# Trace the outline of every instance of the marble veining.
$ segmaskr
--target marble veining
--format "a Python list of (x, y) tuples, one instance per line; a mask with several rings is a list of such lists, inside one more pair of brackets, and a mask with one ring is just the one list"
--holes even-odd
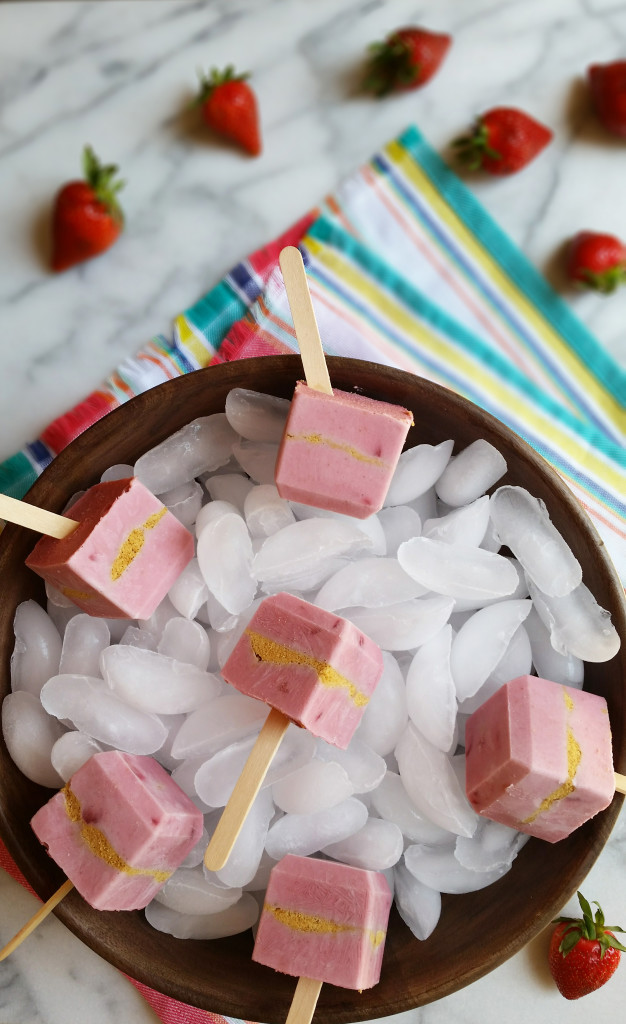
[[(623, 142), (606, 137), (590, 113), (584, 80), (587, 64), (621, 58), (626, 52), (626, 3), (621, 0), (266, 0), (55, 0), (45, 3), (0, 4), (0, 349), (2, 354), (0, 460), (13, 453), (62, 412), (90, 392), (126, 356), (133, 353), (216, 282), (232, 264), (288, 226), (387, 141), (413, 121), (447, 159), (452, 139), (465, 132), (478, 113), (495, 104), (519, 105), (554, 129), (555, 139), (540, 159), (519, 176), (500, 180), (470, 175), (465, 179), (494, 218), (559, 290), (608, 351), (626, 365), (626, 290), (609, 298), (566, 291), (562, 267), (563, 243), (579, 229), (606, 230), (626, 238)], [(156, 1016), (128, 981), (51, 918), (0, 969), (0, 1024), (155, 1023)], [(545, 932), (500, 968), (455, 995), (394, 1018), (394, 1024), (495, 1024), (505, 1013), (509, 1024), (568, 1018), (569, 1024), (623, 1013), (625, 968), (600, 993), (566, 1005), (547, 975)], [(56, 277), (47, 270), (51, 198), (62, 182), (79, 175), (82, 146), (89, 142), (106, 162), (118, 162), (128, 183), (121, 196), (128, 223), (122, 237), (110, 254)], [(358, 92), (366, 46), (399, 25), (415, 23), (452, 33), (454, 44), (438, 76), (423, 90), (377, 102)], [(208, 135), (189, 108), (198, 70), (231, 62), (251, 72), (261, 111), (264, 152), (256, 161)], [(606, 905), (607, 913), (626, 924), (626, 819), (624, 811), (582, 891)], [(7, 941), (33, 911), (36, 902), (6, 875), (0, 874), (0, 940)]]

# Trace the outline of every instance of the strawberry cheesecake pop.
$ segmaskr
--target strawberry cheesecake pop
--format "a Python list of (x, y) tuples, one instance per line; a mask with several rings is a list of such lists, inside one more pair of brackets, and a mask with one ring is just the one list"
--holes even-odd
[(313, 1015), (323, 982), (358, 990), (374, 987), (379, 980), (392, 896), (384, 874), (321, 859), (287, 855), (272, 869), (253, 951), (253, 960), (299, 979), (286, 1024), (308, 1024)]
[(44, 533), (26, 561), (26, 565), (67, 596), (86, 613), (99, 617), (148, 619), (195, 552), (193, 537), (168, 509), (135, 477), (97, 484), (86, 491), (71, 508), (71, 518), (58, 515), (0, 494), (0, 516)]
[(413, 422), (412, 413), (400, 406), (332, 388), (316, 323), (301, 255), (298, 249), (290, 246), (282, 250), (279, 257), (307, 381), (297, 383), (276, 464), (275, 483), (281, 497), (360, 518), (367, 518), (382, 507), (409, 428)]
[(12, 952), (74, 886), (91, 906), (99, 910), (130, 910), (144, 908), (200, 839), (203, 829), (203, 815), (157, 761), (149, 757), (112, 750), (93, 755), (72, 777), (32, 818), (31, 827), (49, 854), (68, 877), (67, 881), (0, 953), (0, 961)]
[(285, 731), (291, 721), (340, 748), (347, 747), (382, 673), (383, 663), (380, 648), (349, 621), (287, 593), (280, 593), (265, 599), (259, 606), (222, 669), (223, 678), (243, 693), (268, 703), (272, 708), (252, 750), (205, 853), (205, 866), (211, 870), (219, 870), (225, 864)]
[(626, 777), (613, 772), (611, 733), (606, 701), (601, 696), (526, 674), (506, 683), (471, 715), (466, 724), (466, 790), (469, 801), (478, 813), (517, 830), (551, 842), (561, 840), (609, 805), (616, 790), (626, 794)]

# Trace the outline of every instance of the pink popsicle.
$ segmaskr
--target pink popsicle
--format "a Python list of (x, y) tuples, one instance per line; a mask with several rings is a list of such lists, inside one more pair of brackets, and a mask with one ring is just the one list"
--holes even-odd
[(466, 725), (466, 787), (468, 799), (476, 811), (496, 821), (550, 842), (561, 840), (610, 804), (615, 792), (610, 725), (606, 701), (600, 696), (532, 676), (522, 676), (505, 684), (470, 716)]
[(263, 600), (222, 669), (223, 678), (243, 693), (265, 702), (272, 707), (250, 754), (206, 850), (204, 864), (210, 870), (217, 871), (225, 864), (287, 728), (292, 721), (338, 747), (346, 749), (361, 719), (370, 697), (382, 674), (382, 654), (378, 646), (347, 620), (286, 593), (280, 593)]
[(293, 721), (338, 747), (345, 749), (358, 725), (369, 699), (381, 676), (383, 665), (380, 648), (349, 621), (287, 593), (280, 593), (263, 600), (222, 669), (224, 678), (243, 693), (264, 701)]
[(203, 814), (153, 758), (113, 750), (95, 754), (75, 773), (65, 787), (52, 797), (32, 818), (31, 827), (50, 855), (89, 904), (98, 910), (131, 910), (145, 907), (201, 838), (203, 827)]
[(402, 407), (336, 389), (330, 395), (298, 381), (293, 397), (276, 464), (275, 482), (280, 495), (284, 498), (361, 518), (370, 516), (382, 507), (409, 428), (413, 422), (412, 413)]
[(287, 974), (359, 990), (373, 987), (379, 980), (392, 895), (383, 874), (316, 858), (286, 855), (272, 870), (254, 946), (253, 960)]
[(92, 616), (148, 619), (195, 552), (193, 537), (152, 493), (136, 477), (96, 484), (79, 498), (68, 513), (79, 524), (69, 535), (61, 539), (45, 536), (40, 539), (26, 561), (28, 566), (71, 599), (80, 608)]

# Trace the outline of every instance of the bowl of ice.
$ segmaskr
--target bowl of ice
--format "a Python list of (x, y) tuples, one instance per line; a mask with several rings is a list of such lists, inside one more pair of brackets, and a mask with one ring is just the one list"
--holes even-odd
[[(31, 503), (61, 514), (73, 496), (101, 480), (136, 474), (193, 533), (215, 519), (200, 509), (224, 501), (231, 525), (212, 546), (198, 540), (198, 554), (148, 620), (94, 620), (24, 566), (37, 538), (28, 528), (7, 525), (0, 540), (0, 647), (4, 732), (0, 742), (0, 836), (38, 896), (47, 899), (65, 882), (63, 874), (35, 837), (29, 820), (91, 752), (120, 746), (94, 695), (86, 719), (50, 697), (50, 678), (98, 677), (104, 651), (112, 649), (135, 686), (168, 672), (212, 678), (212, 700), (224, 703), (229, 691), (220, 670), (262, 598), (288, 591), (354, 622), (383, 650), (384, 674), (346, 752), (289, 725), (286, 756), (259, 797), (225, 870), (204, 875), (201, 855), (263, 718), (234, 709), (224, 718), (169, 700), (146, 713), (161, 728), (153, 755), (204, 813), (206, 835), (145, 911), (96, 911), (73, 890), (57, 907), (57, 916), (97, 953), (144, 984), (208, 1011), (268, 1022), (286, 1019), (296, 980), (251, 961), (253, 933), (271, 867), (287, 852), (312, 855), (384, 872), (395, 891), (379, 984), (363, 992), (323, 985), (315, 1019), (330, 1022), (368, 1020), (415, 1008), (464, 987), (505, 961), (550, 921), (585, 878), (617, 819), (621, 796), (560, 842), (543, 842), (477, 817), (464, 796), (464, 725), (470, 713), (506, 680), (530, 673), (597, 693), (608, 701), (615, 770), (626, 771), (626, 622), (622, 588), (601, 540), (577, 500), (547, 463), (500, 422), (450, 391), (401, 371), (355, 360), (329, 358), (333, 386), (410, 408), (414, 419), (383, 510), (361, 521), (279, 499), (273, 486), (274, 462), (291, 395), (303, 369), (297, 355), (245, 360), (198, 371), (156, 387), (98, 421), (55, 459), (26, 496)], [(491, 495), (504, 487), (533, 496), (563, 539), (566, 550), (546, 566), (549, 575), (582, 568), (582, 583), (574, 580), (571, 617), (546, 613), (540, 592), (494, 529)], [(478, 597), (457, 587), (449, 558), (434, 559), (442, 545), (499, 553), (512, 581)], [(428, 580), (411, 573), (417, 538), (428, 538)], [(506, 535), (528, 529), (523, 517)]]

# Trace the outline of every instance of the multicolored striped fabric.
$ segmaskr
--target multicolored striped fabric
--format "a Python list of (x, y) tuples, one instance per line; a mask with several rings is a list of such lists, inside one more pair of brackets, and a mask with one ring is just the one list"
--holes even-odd
[[(175, 319), (171, 335), (154, 338), (134, 357), (126, 359), (92, 396), (51, 424), (41, 437), (0, 466), (0, 490), (20, 498), (53, 457), (89, 425), (129, 398), (168, 379), (216, 362), (296, 350), (294, 331), (278, 263), (279, 250), (288, 243), (301, 245), (321, 334), (328, 353), (367, 359), (417, 373), (456, 391), (495, 415), (540, 452), (558, 471), (587, 510), (626, 582), (626, 374), (608, 355), (413, 126), (376, 155), (277, 240), (239, 264), (202, 299)], [(237, 1021), (190, 1008), (135, 983), (165, 1023), (221, 1024)], [(12, 870), (8, 857), (0, 845), (0, 865)]]

